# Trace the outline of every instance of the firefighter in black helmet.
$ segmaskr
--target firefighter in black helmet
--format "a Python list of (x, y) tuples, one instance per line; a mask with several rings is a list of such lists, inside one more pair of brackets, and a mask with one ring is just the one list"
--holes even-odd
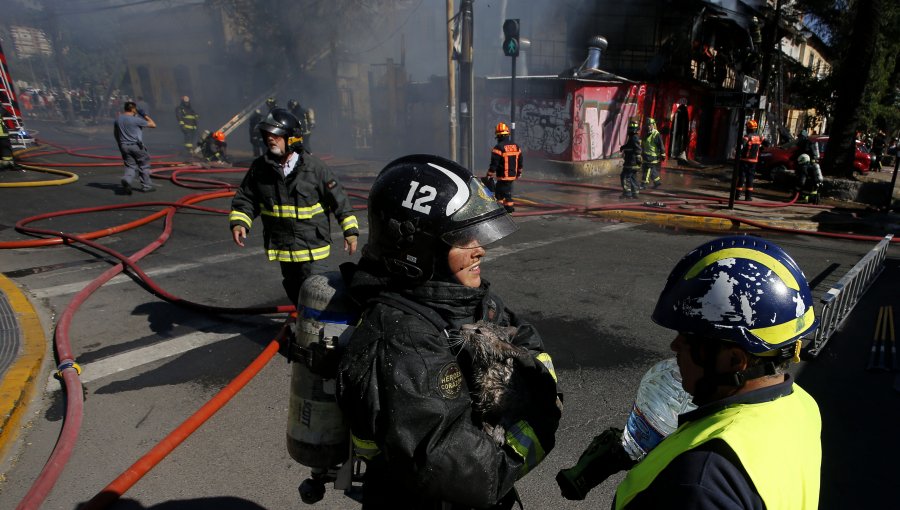
[[(389, 163), (381, 172), (371, 188), (368, 208), (370, 236), (359, 264), (341, 266), (349, 282), (349, 296), (366, 307), (341, 361), (338, 380), (338, 400), (350, 424), (355, 454), (367, 460), (363, 495), (363, 509), (476, 508), (510, 508), (517, 499), (513, 483), (535, 467), (553, 447), (561, 413), (557, 398), (555, 370), (534, 327), (517, 319), (482, 278), (481, 265), (487, 245), (517, 230), (514, 221), (469, 171), (451, 161), (434, 156), (412, 154)], [(511, 343), (523, 348), (514, 368), (528, 381), (528, 393), (521, 395), (529, 410), (504, 418), (499, 435), (488, 435), (472, 395), (479, 381), (473, 371), (471, 350), (459, 340), (459, 329), (478, 320), (512, 328)]]
[(253, 161), (232, 201), (230, 220), (233, 241), (241, 248), (256, 216), (262, 216), (264, 244), (269, 260), (280, 262), (284, 288), (289, 298), (296, 307), (302, 282), (311, 274), (324, 272), (324, 261), (330, 254), (331, 244), (329, 214), (333, 215), (340, 225), (344, 238), (344, 248), (351, 256), (356, 250), (359, 227), (348, 197), (330, 169), (320, 160), (297, 149), (296, 140), (299, 135), (299, 122), (288, 110), (276, 108), (257, 126), (267, 145), (267, 152)]
[(623, 190), (622, 198), (639, 198), (639, 187), (636, 176), (642, 164), (642, 151), (640, 139), (638, 135), (639, 126), (637, 121), (633, 120), (628, 124), (626, 143), (620, 147), (623, 159), (623, 168), (620, 174), (620, 179)]

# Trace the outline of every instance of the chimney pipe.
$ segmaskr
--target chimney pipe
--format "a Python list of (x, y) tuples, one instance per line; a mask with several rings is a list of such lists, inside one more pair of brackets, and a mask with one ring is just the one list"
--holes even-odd
[(583, 70), (586, 74), (600, 71), (600, 66), (602, 53), (608, 46), (608, 41), (603, 37), (598, 35), (591, 38), (588, 43), (588, 55), (586, 59), (579, 70), (579, 75)]

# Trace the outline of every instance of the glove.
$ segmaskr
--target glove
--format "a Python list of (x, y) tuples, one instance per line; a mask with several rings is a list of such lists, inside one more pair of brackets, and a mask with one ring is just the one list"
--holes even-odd
[(594, 438), (588, 447), (581, 455), (576, 465), (567, 469), (560, 470), (556, 476), (556, 480), (563, 497), (570, 500), (583, 500), (591, 489), (595, 487), (612, 475), (620, 471), (630, 469), (635, 463), (627, 454), (622, 446), (622, 439), (623, 429), (609, 428)]

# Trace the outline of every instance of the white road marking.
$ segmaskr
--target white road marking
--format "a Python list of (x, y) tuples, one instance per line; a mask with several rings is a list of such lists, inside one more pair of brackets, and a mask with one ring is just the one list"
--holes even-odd
[[(175, 356), (210, 344), (248, 334), (263, 327), (259, 327), (240, 333), (232, 331), (226, 332), (205, 332), (199, 331), (140, 348), (135, 349), (90, 363), (81, 365), (82, 371), (80, 379), (83, 384), (106, 377), (144, 365)], [(48, 390), (59, 390), (60, 386), (51, 373), (48, 383)]]
[[(184, 271), (211, 264), (224, 263), (243, 258), (254, 256), (263, 256), (264, 250), (260, 248), (236, 252), (231, 252), (202, 259), (195, 262), (171, 265), (171, 266), (145, 271), (148, 276), (153, 277)], [(55, 297), (77, 293), (87, 286), (94, 279), (39, 289), (30, 289), (32, 294), (38, 299)], [(105, 283), (104, 287), (117, 284), (134, 281), (129, 275), (120, 274)]]
[(548, 245), (579, 238), (593, 236), (600, 232), (610, 232), (630, 228), (638, 225), (634, 223), (622, 223), (609, 224), (598, 229), (586, 229), (570, 234), (544, 239), (544, 240), (498, 247), (496, 248), (487, 248), (486, 262), (489, 262), (493, 259)]

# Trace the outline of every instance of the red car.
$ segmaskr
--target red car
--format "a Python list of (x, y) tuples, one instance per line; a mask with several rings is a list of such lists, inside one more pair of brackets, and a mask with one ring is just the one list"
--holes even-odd
[[(795, 139), (782, 145), (765, 147), (761, 150), (758, 167), (761, 176), (770, 176), (773, 169), (779, 167), (794, 170), (796, 162), (797, 140)], [(853, 164), (855, 172), (862, 174), (868, 173), (871, 162), (871, 157), (867, 148), (857, 139), (856, 144), (856, 152)], [(810, 140), (818, 143), (820, 156), (824, 155), (829, 137), (821, 135), (810, 135)]]

